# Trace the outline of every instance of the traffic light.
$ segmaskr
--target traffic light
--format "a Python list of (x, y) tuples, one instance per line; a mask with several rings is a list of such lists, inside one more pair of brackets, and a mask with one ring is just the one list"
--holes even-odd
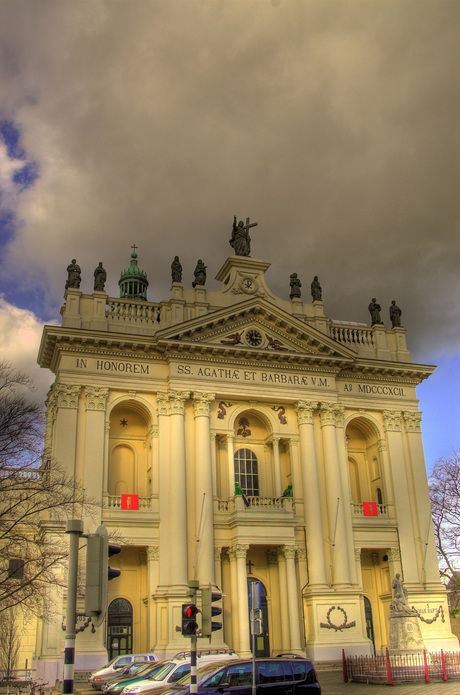
[(188, 636), (195, 635), (198, 625), (195, 618), (198, 612), (197, 606), (193, 604), (182, 604), (182, 619), (181, 632), (183, 636)]
[(210, 583), (208, 588), (202, 588), (202, 605), (201, 609), (202, 615), (202, 637), (211, 637), (213, 631), (222, 629), (222, 623), (213, 621), (212, 618), (222, 614), (222, 608), (218, 606), (213, 606), (212, 604), (217, 601), (221, 601), (223, 594), (217, 591), (212, 592), (212, 586)]
[(109, 557), (120, 552), (122, 547), (109, 543), (107, 529), (101, 524), (94, 534), (87, 534), (86, 567), (85, 604), (85, 615), (92, 618), (93, 625), (97, 627), (103, 623), (107, 609), (108, 591), (107, 582), (119, 576), (121, 570), (109, 567), (108, 561)]

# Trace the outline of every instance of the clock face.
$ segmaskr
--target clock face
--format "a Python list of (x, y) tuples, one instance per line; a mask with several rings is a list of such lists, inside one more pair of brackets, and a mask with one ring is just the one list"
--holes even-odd
[(248, 344), (254, 347), (255, 347), (259, 346), (262, 342), (262, 336), (260, 332), (255, 329), (251, 329), (246, 332), (245, 338)]

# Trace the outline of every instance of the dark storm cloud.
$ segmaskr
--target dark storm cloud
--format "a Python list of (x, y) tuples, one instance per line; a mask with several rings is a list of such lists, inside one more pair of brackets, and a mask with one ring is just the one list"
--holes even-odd
[(208, 264), (209, 287), (218, 287), (212, 278), (232, 250), (228, 244), (233, 214), (260, 222), (253, 232), (252, 255), (273, 263), (266, 276), (273, 291), (287, 299), (289, 274), (295, 270), (303, 281), (305, 299), (314, 273), (321, 276), (326, 312), (331, 318), (369, 322), (367, 304), (376, 295), (388, 326), (387, 308), (393, 298), (400, 304), (414, 358), (427, 360), (438, 350), (458, 351), (459, 285), (458, 123), (459, 3), (411, 1), (280, 1), (255, 0), (75, 2), (7, 2), (0, 4), (3, 63), (0, 76), (3, 109), (20, 125), (26, 149), (40, 165), (40, 179), (17, 200), (17, 214), (22, 223), (4, 256), (16, 279), (44, 285), (48, 309), (54, 317), (61, 301), (67, 263), (76, 256), (83, 270), (82, 290), (91, 291), (92, 270), (101, 259), (109, 273), (109, 291), (116, 295), (119, 272), (128, 265), (131, 243), (139, 245), (139, 263), (149, 274), (151, 300), (168, 297), (171, 259), (179, 253), (184, 269), (184, 283), (190, 285), (198, 256)]

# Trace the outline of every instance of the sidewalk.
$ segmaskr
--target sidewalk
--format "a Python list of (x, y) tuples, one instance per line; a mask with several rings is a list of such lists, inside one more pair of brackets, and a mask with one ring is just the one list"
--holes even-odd
[(342, 671), (336, 670), (331, 671), (318, 671), (318, 680), (321, 686), (322, 691), (322, 695), (390, 695), (394, 692), (397, 695), (459, 695), (460, 691), (460, 681), (451, 680), (446, 683), (437, 681), (428, 683), (422, 682), (407, 684), (398, 684), (393, 686), (383, 685), (376, 685), (353, 682), (344, 683)]

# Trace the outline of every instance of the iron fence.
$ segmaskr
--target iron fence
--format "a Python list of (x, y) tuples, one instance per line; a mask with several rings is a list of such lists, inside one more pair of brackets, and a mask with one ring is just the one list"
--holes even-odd
[(416, 681), (423, 682), (437, 681), (460, 680), (460, 652), (448, 652), (430, 653), (426, 652), (410, 654), (390, 654), (387, 648), (385, 653), (372, 656), (345, 656), (345, 650), (342, 651), (343, 671), (344, 681), (366, 682), (372, 684), (386, 684), (391, 685)]

